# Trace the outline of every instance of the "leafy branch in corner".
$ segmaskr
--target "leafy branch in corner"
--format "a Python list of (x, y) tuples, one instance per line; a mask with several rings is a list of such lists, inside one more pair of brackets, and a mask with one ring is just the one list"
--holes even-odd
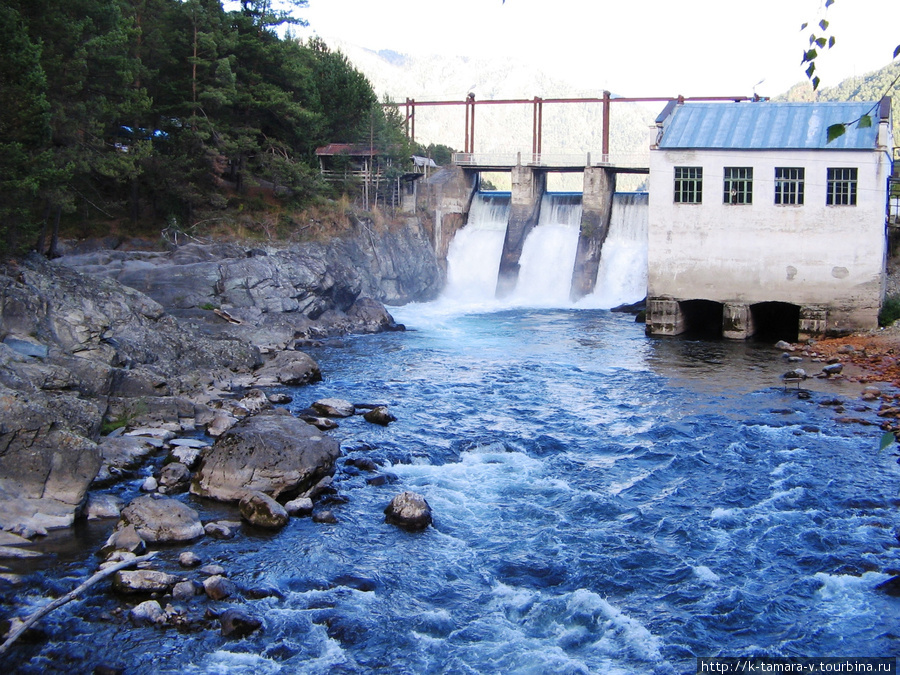
[[(813, 87), (813, 90), (817, 90), (821, 80), (816, 74), (816, 59), (820, 56), (820, 52), (829, 50), (834, 47), (836, 41), (834, 36), (828, 32), (830, 23), (823, 17), (817, 24), (822, 33), (818, 34), (810, 30), (809, 39), (809, 48), (803, 52), (803, 57), (801, 64), (808, 64), (805, 72)], [(827, 129), (827, 142), (831, 142), (845, 134), (848, 127), (855, 125), (859, 128), (868, 128), (872, 126), (872, 114), (879, 104), (875, 103), (867, 112), (856, 119), (831, 125)], [(900, 80), (900, 73), (885, 89), (880, 99), (885, 97)], [(900, 53), (900, 44), (893, 51), (892, 59), (896, 59)], [(826, 11), (836, 0), (826, 0), (824, 7)], [(809, 24), (804, 22), (800, 30), (804, 31), (808, 28)]]

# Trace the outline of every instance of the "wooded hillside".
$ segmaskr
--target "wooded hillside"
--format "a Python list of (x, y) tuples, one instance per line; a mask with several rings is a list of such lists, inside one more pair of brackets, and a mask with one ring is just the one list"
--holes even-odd
[(203, 210), (225, 208), (228, 199), (260, 181), (301, 202), (322, 189), (316, 169), (315, 148), (331, 141), (350, 142), (363, 138), (386, 147), (405, 141), (402, 132), (388, 123), (369, 81), (343, 56), (316, 39), (303, 43), (279, 36), (275, 29), (290, 18), (273, 13), (267, 0), (243, 0), (238, 11), (225, 11), (220, 0), (7, 0), (0, 5), (0, 248), (9, 251), (34, 246), (42, 230), (51, 232), (60, 219), (120, 221), (124, 228), (139, 221), (189, 223)]
[(890, 64), (876, 71), (860, 76), (849, 78), (834, 86), (821, 88), (815, 91), (808, 82), (799, 83), (777, 99), (790, 102), (829, 101), (878, 101), (886, 94), (892, 97), (893, 134), (896, 143), (900, 144), (900, 91), (890, 88), (900, 74), (900, 61)]

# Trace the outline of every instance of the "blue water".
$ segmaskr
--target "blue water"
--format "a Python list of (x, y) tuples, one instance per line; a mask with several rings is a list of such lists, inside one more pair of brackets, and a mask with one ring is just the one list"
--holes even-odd
[[(188, 633), (79, 619), (79, 608), (48, 628), (58, 642), (104, 642), (129, 673), (693, 673), (696, 656), (888, 656), (900, 653), (900, 601), (872, 590), (900, 565), (895, 535), (900, 471), (893, 451), (878, 452), (879, 427), (841, 423), (824, 400), (845, 396), (848, 415), (875, 421), (875, 409), (860, 407), (859, 386), (816, 383), (809, 401), (777, 382), (786, 365), (768, 345), (647, 338), (631, 317), (598, 310), (509, 310), (477, 315), (451, 314), (422, 306), (396, 310), (409, 332), (347, 338), (310, 351), (326, 375), (321, 384), (294, 390), (294, 410), (327, 395), (362, 403), (385, 403), (399, 420), (384, 429), (352, 417), (334, 431), (345, 452), (335, 482), (345, 503), (330, 504), (340, 523), (328, 526), (297, 518), (276, 535), (245, 533), (231, 542), (202, 541), (193, 547), (202, 557), (219, 559), (241, 585), (275, 587), (282, 596), (241, 602), (265, 621), (263, 632), (232, 642), (211, 631)], [(408, 488), (424, 495), (434, 510), (435, 526), (414, 535), (385, 524), (382, 511), (391, 497)], [(343, 465), (347, 458), (373, 458), (394, 481), (377, 487), (366, 483), (371, 474)], [(39, 672), (52, 650), (45, 648), (22, 671)]]

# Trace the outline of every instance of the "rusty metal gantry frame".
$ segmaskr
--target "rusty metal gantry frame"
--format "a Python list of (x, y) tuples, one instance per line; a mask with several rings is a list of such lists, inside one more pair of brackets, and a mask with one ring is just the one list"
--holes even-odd
[(539, 155), (542, 151), (542, 120), (544, 103), (602, 103), (603, 109), (602, 152), (604, 156), (609, 155), (610, 112), (612, 103), (667, 102), (676, 101), (680, 103), (687, 101), (730, 101), (737, 102), (756, 99), (757, 97), (738, 96), (714, 97), (686, 97), (682, 96), (670, 97), (613, 97), (609, 91), (604, 91), (602, 98), (541, 98), (536, 96), (532, 99), (512, 99), (476, 101), (474, 93), (469, 93), (464, 101), (418, 101), (407, 97), (405, 104), (405, 119), (406, 135), (411, 141), (415, 142), (415, 111), (417, 106), (446, 106), (465, 105), (465, 153), (474, 153), (475, 125), (475, 105), (488, 105), (533, 104), (533, 139), (532, 152)]

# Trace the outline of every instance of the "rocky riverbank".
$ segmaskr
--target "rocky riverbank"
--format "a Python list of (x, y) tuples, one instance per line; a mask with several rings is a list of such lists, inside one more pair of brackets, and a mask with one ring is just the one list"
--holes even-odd
[[(71, 527), (80, 517), (118, 521), (102, 552), (103, 565), (121, 564), (155, 545), (234, 536), (241, 523), (228, 520), (204, 522), (180, 495), (189, 492), (200, 497), (234, 504), (241, 521), (257, 528), (278, 529), (292, 516), (311, 516), (318, 522), (334, 522), (330, 512), (315, 505), (328, 494), (340, 445), (321, 431), (335, 425), (331, 400), (297, 418), (273, 406), (287, 397), (265, 392), (270, 387), (303, 385), (322, 379), (317, 363), (299, 348), (314, 340), (342, 334), (401, 330), (381, 303), (431, 299), (440, 285), (440, 272), (427, 239), (418, 227), (377, 228), (356, 220), (357, 237), (287, 248), (247, 248), (232, 244), (191, 244), (166, 252), (109, 250), (83, 244), (52, 263), (36, 256), (0, 267), (0, 552), (9, 559), (40, 555), (29, 548), (51, 529)], [(166, 597), (176, 601), (202, 586), (153, 562), (134, 572), (117, 571), (113, 588), (131, 598)], [(153, 600), (128, 610), (132, 622), (180, 625), (196, 621)], [(145, 495), (124, 504), (109, 487), (124, 479), (133, 483), (149, 460), (158, 468), (140, 486)], [(200, 591), (214, 600), (241, 593), (216, 569)], [(363, 414), (374, 424), (388, 425), (394, 418), (387, 409), (339, 402), (338, 407)], [(254, 625), (252, 617), (223, 617), (223, 630), (240, 632)], [(426, 522), (417, 514), (413, 530)]]
[[(253, 293), (244, 293), (252, 302), (205, 310), (197, 308), (179, 320), (154, 299), (101, 273), (88, 275), (35, 256), (0, 268), (0, 557), (23, 558), (39, 555), (28, 544), (40, 541), (50, 529), (70, 527), (81, 517), (118, 522), (102, 551), (103, 565), (118, 565), (162, 544), (189, 543), (201, 537), (233, 538), (241, 523), (226, 519), (204, 522), (179, 494), (187, 493), (235, 505), (240, 520), (256, 528), (279, 529), (292, 516), (312, 516), (318, 522), (334, 522), (330, 512), (315, 505), (328, 494), (340, 444), (319, 430), (335, 424), (330, 418), (365, 412), (374, 424), (388, 425), (393, 419), (388, 410), (325, 400), (301, 419), (272, 406), (286, 397), (265, 392), (267, 387), (313, 383), (323, 377), (315, 360), (295, 348), (309, 338), (348, 333), (401, 329), (377, 300), (334, 291), (330, 308), (315, 291), (308, 306), (329, 307), (320, 312), (261, 311)], [(199, 591), (213, 600), (244, 593), (228, 581), (223, 570), (208, 571), (202, 581), (189, 579), (177, 569), (162, 569), (156, 561), (136, 570), (116, 572), (113, 589), (140, 602), (126, 612), (132, 622), (201, 627), (210, 623), (209, 617), (187, 616), (182, 609), (159, 605), (157, 597), (178, 601)], [(144, 495), (125, 504), (106, 488), (122, 480), (133, 481), (151, 456), (158, 469), (142, 483)], [(237, 610), (211, 624), (229, 634), (253, 630), (259, 623)], [(245, 256), (217, 260), (218, 274), (244, 262), (279, 256)], [(214, 297), (233, 298), (227, 289), (254, 287), (245, 282), (214, 284)], [(213, 265), (193, 263), (194, 272), (209, 272)], [(266, 260), (269, 271), (276, 276), (285, 270)], [(423, 527), (423, 517), (414, 513), (412, 529)], [(279, 264), (286, 265), (292, 254), (283, 255)], [(3, 575), (7, 582), (16, 583), (15, 575)], [(159, 261), (157, 272), (171, 266)], [(199, 250), (179, 255), (205, 255)], [(404, 527), (403, 516), (392, 521)]]
[(415, 230), (382, 231), (377, 247), (372, 233), (370, 254), (380, 261), (378, 265), (363, 265), (364, 251), (359, 238), (338, 241), (331, 248), (316, 244), (268, 252), (228, 244), (204, 246), (194, 244), (164, 253), (105, 250), (72, 254), (51, 264), (38, 256), (0, 268), (0, 487), (0, 525), (4, 531), (33, 535), (49, 528), (70, 526), (82, 512), (90, 485), (98, 480), (108, 482), (160, 446), (159, 434), (220, 436), (238, 420), (269, 405), (265, 395), (250, 388), (311, 383), (322, 377), (315, 362), (297, 348), (308, 340), (333, 335), (401, 329), (379, 301), (361, 294), (366, 290), (395, 301), (429, 297), (438, 281), (436, 264)]
[(435, 299), (442, 285), (442, 274), (425, 230), (415, 220), (379, 227), (368, 221), (352, 218), (353, 230), (349, 235), (324, 242), (310, 242), (287, 246), (190, 243), (166, 252), (99, 248), (97, 242), (86, 242), (72, 246), (54, 264), (72, 268), (91, 276), (111, 278), (152, 298), (170, 314), (194, 329), (208, 335), (237, 337), (269, 352), (292, 347), (297, 339), (315, 339), (343, 333), (370, 333), (392, 328), (392, 322), (381, 307)]

